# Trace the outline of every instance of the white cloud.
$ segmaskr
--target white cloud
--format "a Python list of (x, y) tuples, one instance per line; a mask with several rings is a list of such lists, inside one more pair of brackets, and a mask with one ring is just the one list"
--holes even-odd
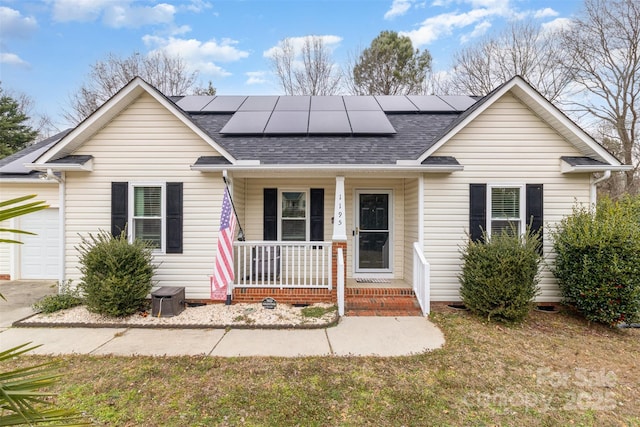
[(245, 83), (245, 84), (249, 85), (264, 84), (268, 82), (266, 78), (267, 72), (263, 71), (255, 71), (251, 72), (246, 72), (245, 74), (248, 78)]
[(24, 38), (29, 36), (38, 29), (36, 18), (30, 17), (22, 16), (20, 12), (8, 7), (0, 6), (0, 37), (5, 38)]
[(97, 21), (101, 16), (104, 24), (110, 27), (117, 28), (127, 27), (134, 28), (156, 24), (169, 24), (173, 22), (176, 11), (174, 6), (163, 2), (153, 6), (136, 6), (141, 3), (130, 0), (54, 0), (53, 9), (53, 17), (55, 21), (62, 22), (78, 21), (83, 22)]
[[(337, 36), (333, 35), (322, 35), (320, 36), (314, 36), (322, 38), (324, 47), (331, 51), (337, 47), (340, 43), (342, 41), (342, 37)], [(297, 56), (301, 51), (308, 36), (302, 36), (300, 37), (290, 37), (286, 39), (290, 42), (295, 52)], [(273, 57), (273, 55), (282, 50), (283, 39), (276, 45), (263, 52), (263, 56), (267, 58)]]
[(572, 23), (571, 19), (565, 18), (557, 18), (557, 19), (541, 24), (541, 28), (543, 32), (551, 32), (569, 28)]
[(393, 0), (393, 2), (390, 9), (385, 13), (384, 18), (388, 20), (396, 17), (397, 16), (401, 16), (405, 14), (410, 8), (414, 0)]
[(60, 22), (65, 22), (74, 21), (87, 22), (94, 21), (99, 18), (104, 9), (110, 6), (119, 5), (128, 3), (127, 1), (109, 0), (54, 0), (53, 7), (53, 20)]
[(486, 20), (476, 25), (471, 33), (462, 35), (460, 39), (463, 44), (471, 40), (482, 36), (487, 33), (487, 32), (493, 25), (488, 21)]
[(108, 27), (119, 28), (125, 27), (130, 28), (136, 28), (153, 24), (165, 24), (172, 23), (176, 12), (175, 7), (166, 3), (162, 3), (151, 7), (131, 7), (127, 5), (120, 6), (116, 5), (106, 8), (104, 12), (103, 20)]
[(232, 74), (217, 65), (217, 62), (234, 62), (249, 56), (249, 52), (241, 50), (236, 47), (237, 41), (229, 39), (223, 39), (218, 42), (215, 38), (205, 42), (194, 39), (184, 39), (172, 37), (164, 38), (156, 36), (147, 35), (142, 38), (145, 44), (153, 49), (150, 53), (161, 50), (173, 55), (178, 55), (184, 59), (190, 70), (197, 70), (201, 73), (218, 77), (224, 77)]
[(548, 8), (541, 9), (534, 12), (534, 18), (538, 18), (553, 17), (557, 16), (560, 14), (558, 12), (552, 9), (547, 7)]
[(202, 0), (191, 0), (189, 5), (186, 6), (186, 9), (190, 11), (195, 13), (199, 13), (205, 9), (209, 9), (213, 7), (212, 4), (206, 1)]
[(24, 67), (28, 67), (31, 65), (22, 59), (17, 55), (13, 53), (1, 52), (0, 55), (0, 64), (5, 64), (15, 66)]
[(401, 32), (400, 34), (409, 37), (412, 41), (414, 47), (421, 47), (435, 41), (441, 37), (450, 35), (454, 30), (466, 27), (474, 24), (489, 17), (502, 14), (502, 11), (487, 9), (475, 9), (465, 13), (446, 13), (431, 17), (422, 22), (418, 29), (407, 32)]

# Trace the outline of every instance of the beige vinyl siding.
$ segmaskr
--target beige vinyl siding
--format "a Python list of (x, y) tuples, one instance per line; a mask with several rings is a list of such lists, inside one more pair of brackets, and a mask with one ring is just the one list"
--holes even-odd
[(245, 201), (246, 197), (246, 179), (242, 178), (233, 178), (232, 181), (233, 197), (233, 201), (240, 225), (244, 229), (245, 225), (246, 203)]
[[(436, 156), (454, 156), (464, 167), (464, 171), (447, 174), (426, 174), (424, 189), (424, 249), (427, 260), (431, 265), (431, 296), (433, 301), (459, 301), (459, 283), (457, 277), (460, 271), (461, 263), (459, 249), (466, 243), (469, 221), (469, 183), (508, 184), (544, 184), (544, 252), (548, 262), (551, 258), (552, 243), (549, 234), (550, 229), (566, 215), (570, 213), (575, 203), (589, 203), (589, 174), (560, 174), (560, 156), (581, 156), (577, 150), (511, 95), (507, 94), (490, 107), (436, 152)], [(539, 301), (559, 301), (560, 297), (556, 282), (548, 268), (543, 267)]]
[[(59, 207), (59, 190), (57, 181), (46, 181), (35, 178), (32, 180), (7, 180), (0, 182), (0, 187), (2, 196), (0, 200), (4, 201), (28, 195), (34, 194), (38, 196), (31, 200), (43, 201), (53, 208)], [(15, 275), (19, 273), (20, 257), (20, 250), (19, 245), (0, 244), (0, 275), (9, 275), (15, 279)], [(0, 228), (21, 229), (21, 218), (16, 218), (12, 220), (0, 222)], [(20, 236), (3, 233), (3, 238), (9, 238), (20, 240)]]
[(80, 276), (76, 247), (80, 242), (79, 235), (86, 236), (99, 230), (110, 231), (111, 182), (149, 183), (183, 182), (183, 254), (156, 254), (153, 260), (160, 265), (154, 278), (157, 286), (185, 286), (187, 298), (197, 299), (210, 297), (210, 284), (209, 277), (213, 272), (216, 250), (216, 244), (224, 186), (221, 174), (207, 174), (190, 170), (190, 166), (201, 156), (219, 154), (148, 94), (143, 94), (74, 153), (78, 155), (92, 155), (94, 159), (94, 171), (67, 173), (66, 222), (66, 277), (77, 281)]
[(407, 283), (412, 283), (413, 277), (413, 243), (419, 241), (419, 227), (418, 223), (419, 187), (418, 179), (406, 179), (404, 188), (405, 200), (404, 208), (405, 212), (404, 248), (404, 278)]

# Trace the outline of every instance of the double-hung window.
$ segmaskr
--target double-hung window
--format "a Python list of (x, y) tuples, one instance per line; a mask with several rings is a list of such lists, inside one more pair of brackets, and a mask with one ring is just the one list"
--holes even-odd
[(164, 245), (165, 237), (163, 231), (165, 227), (165, 188), (163, 184), (138, 184), (132, 183), (129, 194), (131, 198), (130, 203), (131, 208), (130, 215), (130, 231), (132, 239), (139, 239), (149, 242), (154, 249), (164, 251)]
[(309, 215), (307, 199), (308, 199), (308, 191), (296, 191), (282, 190), (279, 195), (280, 197), (280, 218), (281, 222), (280, 233), (281, 240), (286, 241), (305, 241), (309, 240)]
[(500, 234), (504, 232), (520, 234), (524, 232), (524, 223), (525, 207), (523, 193), (524, 187), (520, 185), (489, 185), (488, 188), (487, 200), (488, 212), (491, 216), (487, 222), (487, 234), (491, 236)]

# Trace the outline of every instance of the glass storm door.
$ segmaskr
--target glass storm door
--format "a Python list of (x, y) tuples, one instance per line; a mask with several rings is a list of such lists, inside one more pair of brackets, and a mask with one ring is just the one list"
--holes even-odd
[(390, 225), (390, 191), (372, 192), (359, 191), (356, 195), (357, 199), (356, 228), (355, 232), (356, 240), (356, 272), (364, 273), (391, 272), (390, 261), (391, 246)]

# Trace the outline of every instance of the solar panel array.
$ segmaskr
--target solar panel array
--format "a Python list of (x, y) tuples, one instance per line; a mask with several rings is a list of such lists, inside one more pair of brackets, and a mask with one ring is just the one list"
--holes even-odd
[(476, 102), (474, 98), (462, 96), (411, 95), (407, 96), (186, 96), (177, 101), (177, 105), (185, 111), (193, 113), (207, 113), (234, 114), (220, 132), (224, 134), (263, 134), (267, 135), (288, 134), (395, 134), (395, 130), (387, 118), (386, 113), (455, 113), (464, 111)]

